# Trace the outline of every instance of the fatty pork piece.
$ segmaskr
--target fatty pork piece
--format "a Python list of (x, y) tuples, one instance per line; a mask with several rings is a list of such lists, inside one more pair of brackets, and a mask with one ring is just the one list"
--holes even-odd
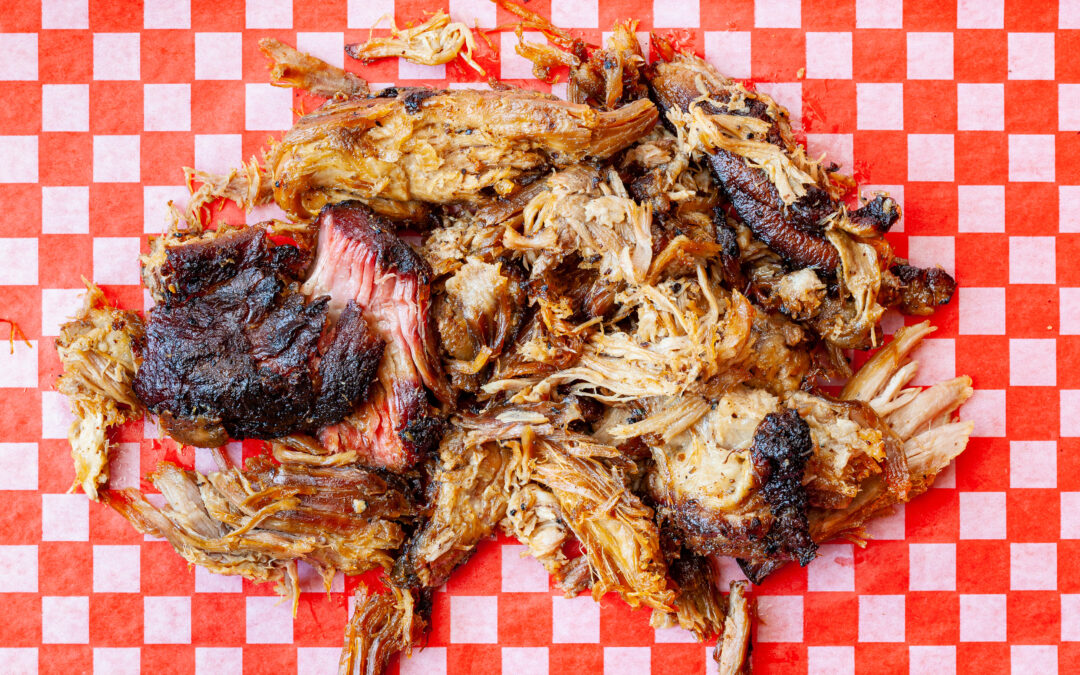
[[(835, 239), (849, 234), (874, 243), (859, 243), (870, 251), (857, 254), (881, 258), (878, 283), (867, 286), (875, 301), (881, 286), (880, 302), (912, 314), (929, 314), (935, 306), (949, 302), (956, 282), (941, 269), (921, 270), (893, 257), (882, 235), (900, 218), (900, 207), (891, 199), (880, 194), (861, 208), (850, 212), (841, 202), (847, 180), (806, 156), (805, 149), (794, 140), (786, 111), (769, 98), (724, 77), (705, 61), (692, 55), (674, 54), (670, 61), (656, 63), (648, 72), (649, 85), (667, 124), (676, 132), (682, 145), (697, 155), (704, 155), (738, 216), (791, 267), (813, 269), (828, 279), (838, 275), (845, 284), (860, 270)], [(866, 326), (857, 334), (833, 340), (844, 347), (869, 346)], [(865, 301), (866, 311), (872, 311), (877, 303)]]
[(68, 433), (75, 470), (74, 485), (80, 486), (91, 499), (97, 500), (99, 486), (104, 486), (108, 480), (109, 429), (143, 416), (143, 407), (132, 389), (132, 383), (141, 360), (140, 354), (145, 337), (143, 321), (136, 313), (110, 307), (99, 287), (88, 283), (83, 305), (76, 315), (62, 326), (55, 345), (64, 371), (56, 383), (57, 390), (68, 397), (74, 419)]
[(390, 215), (401, 212), (402, 204), (425, 202), (436, 204), (474, 203), (516, 191), (516, 179), (573, 164), (589, 157), (607, 158), (647, 133), (656, 124), (657, 112), (651, 101), (641, 100), (611, 112), (598, 112), (585, 105), (568, 103), (538, 92), (514, 89), (497, 91), (409, 89), (391, 88), (374, 97), (329, 102), (300, 120), (267, 155), (267, 167), (273, 178), (274, 197), (279, 206), (298, 218), (307, 218), (328, 203), (362, 199), (378, 212)]
[(430, 270), (424, 261), (393, 233), (391, 224), (357, 201), (326, 206), (320, 214), (317, 259), (301, 291), (310, 296), (328, 296), (327, 309), (331, 317), (344, 316), (352, 306), (362, 308), (374, 334), (386, 346), (367, 400), (350, 412), (342, 421), (319, 430), (319, 439), (330, 452), (355, 451), (361, 463), (401, 471), (413, 465), (438, 444), (444, 422), (428, 399), (428, 390), (446, 404), (454, 399), (441, 370), (431, 315)]
[(383, 593), (371, 593), (362, 583), (355, 593), (355, 606), (345, 630), (345, 643), (339, 662), (338, 675), (378, 675), (384, 672), (392, 656), (402, 652), (409, 657), (414, 646), (421, 646), (431, 619), (432, 604), (429, 592), (400, 588), (392, 585)]
[(158, 415), (168, 435), (183, 443), (201, 447), (221, 446), (230, 438), (274, 438), (298, 432), (309, 432), (341, 420), (357, 401), (364, 398), (383, 352), (383, 340), (371, 329), (356, 302), (338, 306), (331, 321), (329, 297), (309, 299), (299, 292), (297, 278), (305, 258), (296, 246), (271, 244), (262, 228), (252, 227), (165, 247), (155, 275), (162, 298), (149, 312), (144, 360), (134, 379), (133, 391), (150, 412)]
[(102, 499), (132, 523), (142, 533), (165, 538), (184, 559), (216, 573), (242, 576), (254, 582), (276, 581), (284, 595), (292, 595), (294, 606), (298, 595), (296, 561), (303, 560), (317, 569), (328, 586), (336, 570), (355, 575), (376, 567), (390, 568), (393, 553), (406, 540), (400, 521), (416, 517), (409, 490), (398, 478), (375, 470), (352, 467), (316, 468), (302, 465), (276, 464), (264, 457), (249, 462), (246, 472), (229, 466), (219, 451), (215, 451), (222, 469), (204, 476), (163, 462), (149, 478), (164, 497), (166, 504), (158, 509), (138, 489), (104, 491)]

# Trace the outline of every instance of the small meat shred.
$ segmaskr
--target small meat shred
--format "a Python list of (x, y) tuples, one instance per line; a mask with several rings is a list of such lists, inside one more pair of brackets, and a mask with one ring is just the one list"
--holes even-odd
[(411, 655), (413, 647), (421, 646), (430, 621), (431, 605), (430, 597), (426, 592), (400, 588), (392, 585), (383, 593), (373, 594), (364, 585), (360, 585), (355, 594), (355, 608), (346, 627), (345, 644), (339, 663), (338, 675), (372, 675), (384, 672), (391, 658), (396, 654)]
[(81, 309), (71, 320), (62, 325), (56, 344), (63, 372), (56, 384), (56, 389), (67, 397), (75, 418), (68, 433), (75, 470), (73, 488), (78, 485), (89, 498), (99, 499), (99, 488), (107, 485), (109, 474), (108, 459), (110, 444), (108, 437), (110, 430), (143, 415), (143, 406), (131, 387), (140, 363), (145, 334), (143, 321), (137, 314), (111, 307), (100, 289), (87, 281), (87, 289)]
[(486, 71), (471, 57), (476, 46), (472, 32), (465, 23), (451, 21), (449, 16), (440, 9), (418, 26), (401, 29), (391, 20), (390, 37), (372, 37), (364, 44), (350, 44), (346, 46), (346, 53), (353, 58), (366, 62), (384, 58), (399, 57), (414, 63), (431, 66), (446, 64), (460, 55), (464, 62), (481, 75), (486, 75)]
[(271, 83), (275, 86), (302, 89), (315, 96), (328, 99), (342, 97), (365, 96), (369, 93), (367, 83), (360, 77), (293, 48), (273, 38), (264, 38), (259, 41), (260, 50), (271, 62)]
[(726, 616), (722, 635), (713, 652), (713, 657), (717, 664), (719, 675), (747, 675), (750, 671), (751, 633), (752, 602), (745, 596), (748, 585), (746, 581), (733, 581), (730, 585)]

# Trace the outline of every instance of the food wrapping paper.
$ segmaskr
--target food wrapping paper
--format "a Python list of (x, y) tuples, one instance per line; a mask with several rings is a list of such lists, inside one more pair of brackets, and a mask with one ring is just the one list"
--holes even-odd
[[(888, 238), (918, 266), (939, 263), (958, 278), (960, 290), (932, 320), (939, 328), (920, 350), (920, 384), (967, 372), (977, 391), (960, 415), (976, 423), (970, 447), (926, 495), (871, 526), (868, 546), (831, 542), (808, 568), (789, 565), (754, 591), (760, 616), (754, 635), (753, 666), (758, 673), (1075, 673), (1080, 654), (1080, 161), (1080, 0), (724, 0), (532, 0), (527, 7), (597, 44), (616, 19), (637, 19), (640, 33), (670, 34), (735, 77), (751, 81), (789, 107), (811, 150), (844, 166), (865, 189), (887, 188), (905, 208), (901, 225)], [(507, 24), (513, 17), (486, 0), (43, 0), (15, 0), (0, 7), (0, 318), (15, 321), (29, 340), (0, 345), (0, 667), (3, 673), (333, 673), (356, 579), (337, 579), (329, 596), (307, 568), (297, 615), (267, 587), (190, 568), (166, 543), (145, 538), (109, 509), (67, 491), (72, 480), (66, 401), (51, 388), (60, 369), (53, 344), (60, 323), (77, 308), (84, 275), (124, 307), (145, 307), (137, 259), (146, 235), (164, 228), (167, 200), (184, 201), (182, 165), (220, 172), (255, 154), (313, 101), (270, 84), (257, 39), (270, 35), (380, 83), (484, 82), (458, 63), (432, 68), (388, 61), (366, 66), (344, 59), (343, 44), (366, 40), (371, 24), (391, 13), (403, 24), (438, 8), (481, 28)], [(646, 611), (632, 611), (615, 597), (564, 599), (517, 543), (502, 537), (485, 544), (435, 597), (429, 646), (390, 670), (405, 673), (601, 673), (623, 675), (715, 672), (709, 649), (679, 629), (653, 630)], [(207, 452), (162, 441), (151, 423), (123, 427), (112, 467), (114, 485), (149, 488), (141, 477), (163, 457), (200, 470), (213, 466)], [(530, 65), (514, 54), (512, 33), (492, 34), (502, 62), (484, 61), (496, 76), (513, 81), (531, 78)], [(529, 83), (565, 96), (565, 84)], [(258, 448), (234, 445), (236, 458)], [(726, 578), (742, 576), (725, 562)]]

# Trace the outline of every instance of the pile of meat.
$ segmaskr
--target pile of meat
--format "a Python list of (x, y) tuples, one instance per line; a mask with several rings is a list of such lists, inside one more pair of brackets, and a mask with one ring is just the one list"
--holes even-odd
[[(57, 343), (65, 370), (59, 384), (78, 417), (71, 435), (78, 485), (125, 515), (140, 531), (166, 538), (185, 559), (220, 573), (277, 583), (296, 602), (298, 560), (314, 565), (326, 578), (384, 568), (385, 592), (362, 591), (346, 634), (342, 673), (378, 673), (395, 653), (421, 644), (430, 618), (431, 592), (498, 530), (521, 541), (567, 595), (618, 593), (629, 605), (650, 607), (654, 627), (683, 626), (702, 640), (716, 639), (721, 673), (740, 673), (748, 664), (750, 603), (745, 582), (720, 592), (715, 567), (718, 556), (732, 556), (755, 584), (786, 563), (809, 564), (821, 543), (840, 537), (862, 543), (865, 522), (922, 493), (965, 446), (972, 427), (954, 416), (972, 390), (966, 376), (922, 388), (909, 386), (918, 366), (907, 357), (933, 327), (910, 321), (888, 341), (878, 324), (887, 310), (923, 316), (950, 299), (956, 284), (941, 268), (920, 269), (895, 256), (884, 235), (901, 214), (885, 194), (854, 204), (850, 180), (805, 153), (780, 105), (653, 36), (658, 58), (648, 65), (630, 24), (617, 26), (608, 46), (592, 48), (518, 7), (526, 25), (542, 27), (554, 44), (520, 44), (541, 77), (566, 66), (571, 102), (503, 85), (490, 91), (393, 88), (370, 95), (359, 78), (269, 40), (279, 84), (308, 87), (331, 99), (298, 122), (263, 158), (225, 177), (200, 174), (192, 205), (144, 257), (144, 280), (156, 303), (145, 317), (108, 306), (96, 291)], [(233, 439), (266, 439), (267, 452), (236, 467), (218, 450), (219, 471), (204, 475), (166, 462), (149, 477), (166, 502), (158, 509), (138, 491), (109, 488), (107, 428), (153, 414), (169, 436), (184, 444), (218, 448)], [(206, 206), (221, 197), (248, 207), (274, 201), (290, 218), (250, 226), (210, 225)], [(851, 350), (880, 349), (855, 373), (850, 368)]]

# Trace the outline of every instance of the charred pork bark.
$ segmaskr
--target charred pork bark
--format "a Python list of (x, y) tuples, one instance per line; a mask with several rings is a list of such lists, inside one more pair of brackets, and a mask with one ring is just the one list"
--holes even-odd
[(149, 312), (144, 361), (135, 377), (132, 388), (149, 411), (159, 415), (167, 433), (183, 443), (204, 447), (220, 446), (230, 438), (272, 438), (298, 432), (312, 431), (340, 420), (365, 394), (383, 352), (383, 343), (369, 327), (355, 302), (346, 306), (332, 325), (328, 320), (329, 298), (309, 300), (298, 292), (296, 277), (304, 262), (300, 250), (290, 245), (272, 245), (261, 228), (249, 228), (168, 248), (160, 270), (162, 300)]
[(431, 318), (430, 271), (426, 263), (396, 235), (388, 222), (357, 201), (325, 207), (318, 218), (320, 231), (317, 258), (302, 291), (312, 296), (327, 295), (330, 316), (344, 315), (352, 304), (362, 309), (377, 336), (387, 344), (369, 399), (340, 422), (323, 428), (318, 435), (323, 444), (332, 451), (356, 451), (361, 462), (398, 471), (408, 468), (439, 443), (444, 422), (429, 401), (425, 387), (441, 401), (449, 403), (453, 397), (441, 369)]

